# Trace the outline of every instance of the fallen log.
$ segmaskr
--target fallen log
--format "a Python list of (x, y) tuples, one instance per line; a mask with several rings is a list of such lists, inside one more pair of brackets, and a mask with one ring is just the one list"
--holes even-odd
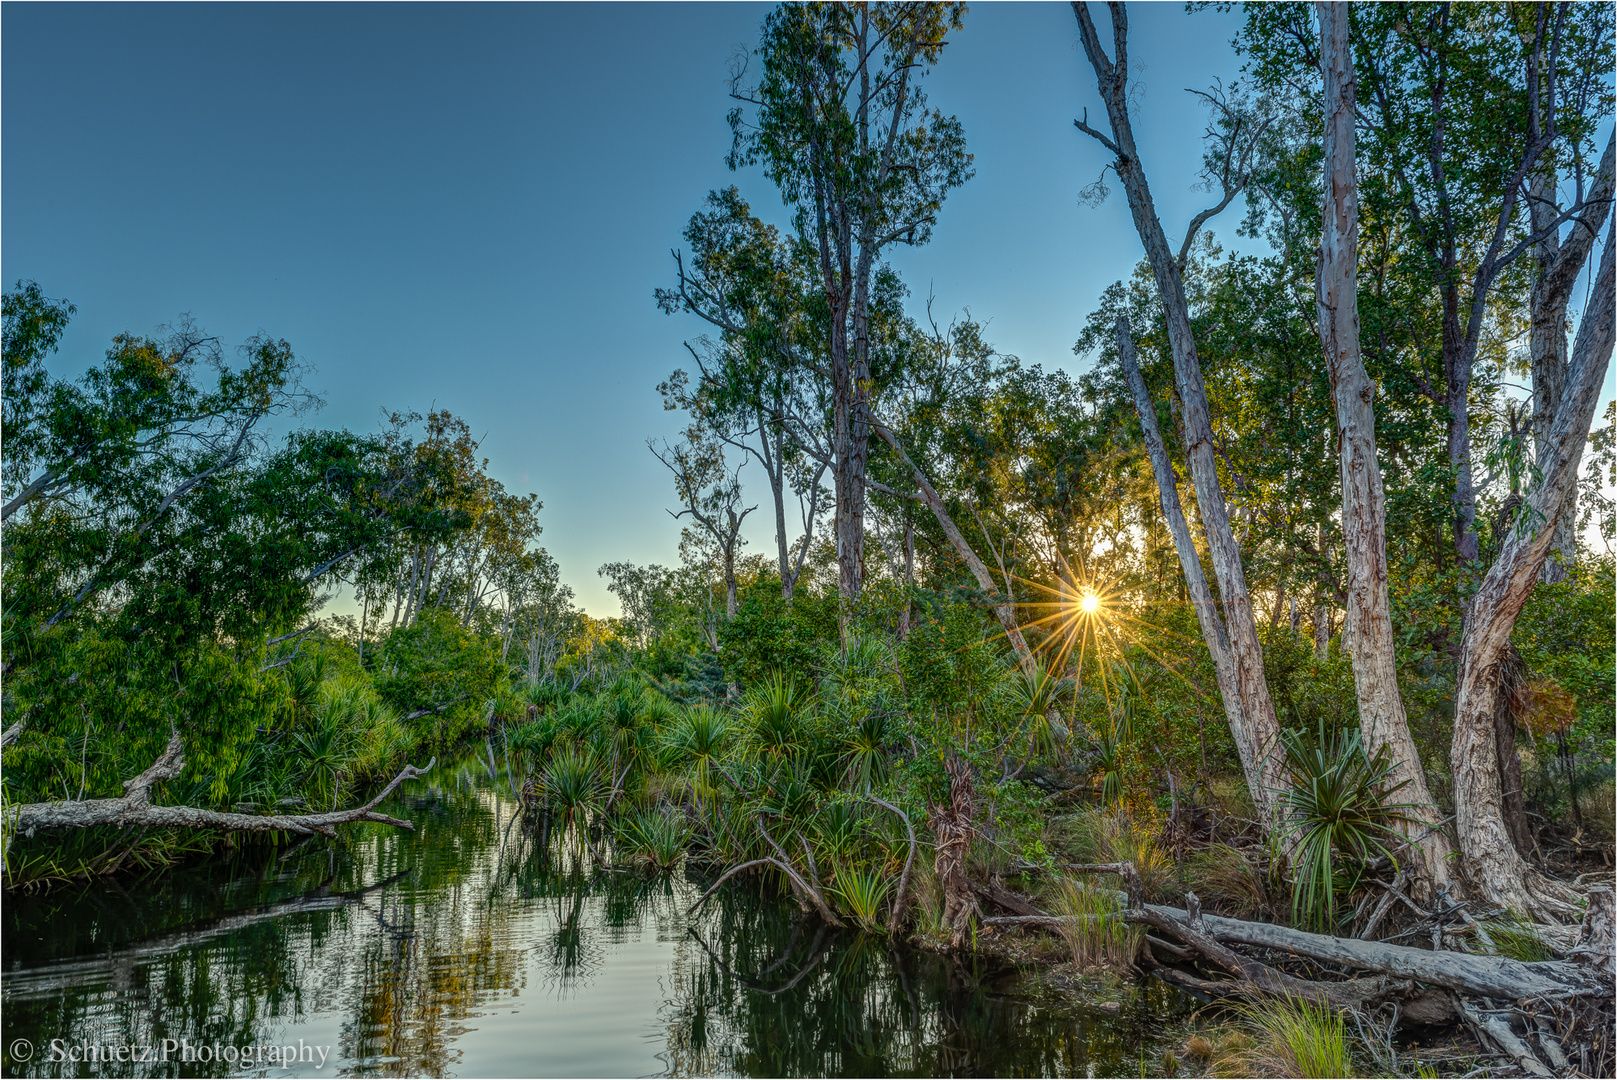
[(1009, 890), (996, 880), (992, 880), (985, 886), (973, 885), (973, 889), (977, 896), (992, 903), (998, 907), (1022, 917), (1038, 917), (1048, 915), (1025, 898)]
[[(1534, 997), (1555, 999), (1575, 995), (1612, 996), (1613, 986), (1595, 977), (1581, 965), (1558, 961), (1527, 963), (1503, 957), (1444, 951), (1430, 951), (1412, 947), (1335, 937), (1274, 925), (1203, 914), (1200, 918), (1204, 934), (1217, 943), (1235, 943), (1273, 949), (1312, 959), (1477, 995), (1512, 1000)], [(1125, 912), (1126, 918), (1160, 928), (1168, 924), (1188, 927), (1191, 917), (1183, 909), (1148, 904), (1141, 909)], [(1019, 925), (1058, 931), (1064, 919), (1056, 916), (1009, 916), (984, 919), (985, 926)]]
[[(1593, 979), (1578, 965), (1557, 961), (1527, 963), (1508, 958), (1438, 950), (1426, 950), (1380, 942), (1333, 937), (1270, 924), (1203, 915), (1206, 932), (1219, 941), (1264, 947), (1372, 972), (1408, 978), (1462, 992), (1511, 1000), (1527, 997), (1561, 997), (1577, 994), (1612, 994), (1612, 987)], [(1153, 905), (1148, 908), (1182, 922), (1189, 921), (1185, 911)]]
[(178, 778), (185, 766), (182, 739), (175, 733), (156, 762), (137, 777), (123, 782), (124, 797), (22, 804), (6, 808), (7, 836), (32, 836), (38, 830), (104, 826), (164, 828), (192, 828), (242, 832), (289, 832), (305, 835), (335, 836), (335, 826), (370, 821), (413, 831), (413, 823), (376, 812), (375, 808), (404, 781), (424, 775), (435, 766), (435, 757), (424, 769), (408, 765), (376, 796), (362, 807), (316, 814), (288, 815), (259, 815), (219, 812), (185, 806), (159, 806), (151, 803), (151, 788), (157, 783)]

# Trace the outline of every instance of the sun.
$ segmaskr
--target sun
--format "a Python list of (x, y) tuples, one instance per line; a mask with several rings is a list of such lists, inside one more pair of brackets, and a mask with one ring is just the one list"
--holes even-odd
[(1088, 593), (1082, 597), (1080, 605), (1082, 610), (1086, 613), (1093, 613), (1097, 611), (1100, 605), (1099, 597), (1092, 593)]

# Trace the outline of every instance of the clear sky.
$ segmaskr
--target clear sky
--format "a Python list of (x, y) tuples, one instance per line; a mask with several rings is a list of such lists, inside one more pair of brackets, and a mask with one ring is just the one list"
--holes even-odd
[[(679, 430), (653, 388), (686, 358), (680, 343), (703, 329), (690, 317), (660, 314), (651, 292), (671, 279), (671, 247), (709, 189), (737, 183), (761, 215), (784, 226), (789, 219), (761, 173), (726, 171), (729, 58), (755, 43), (766, 5), (45, 4), (9, 2), (0, 11), (0, 277), (32, 279), (80, 308), (59, 355), (64, 369), (97, 360), (115, 332), (147, 332), (185, 312), (232, 344), (259, 330), (287, 339), (317, 370), (311, 382), (329, 401), (313, 424), (372, 429), (381, 409), (446, 408), (468, 420), (502, 483), (543, 499), (544, 542), (589, 611), (616, 613), (595, 568), (608, 561), (677, 562), (671, 483), (643, 443)], [(1077, 201), (1108, 159), (1071, 121), (1100, 104), (1066, 3), (975, 5), (927, 86), (933, 106), (961, 117), (978, 175), (946, 202), (932, 244), (893, 257), (917, 298), (933, 292), (943, 317), (968, 307), (1000, 349), (1047, 366), (1077, 366), (1069, 348), (1102, 290), (1142, 257), (1121, 193), (1097, 209)], [(1194, 188), (1205, 112), (1184, 89), (1235, 77), (1239, 64), (1228, 44), (1240, 16), (1157, 3), (1131, 5), (1131, 54), (1143, 89), (1137, 122), (1140, 148), (1169, 237), (1176, 239), (1207, 196)], [(771, 550), (767, 521), (752, 529), (753, 550)], [(1240, 205), (1213, 226), (1228, 244)]]

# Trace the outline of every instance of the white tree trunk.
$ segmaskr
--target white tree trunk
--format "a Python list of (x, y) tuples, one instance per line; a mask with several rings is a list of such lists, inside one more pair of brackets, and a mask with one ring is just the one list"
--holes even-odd
[(1349, 35), (1349, 5), (1344, 2), (1318, 3), (1324, 83), (1324, 216), (1317, 286), (1318, 328), (1328, 367), (1336, 413), (1349, 610), (1342, 643), (1351, 656), (1361, 732), (1367, 754), (1386, 752), (1401, 788), (1397, 799), (1415, 805), (1407, 832), (1420, 856), (1413, 876), (1419, 892), (1427, 896), (1448, 882), (1452, 845), (1439, 826), (1440, 815), (1430, 793), (1400, 695), (1391, 622), (1385, 538), (1386, 502), (1377, 453), (1373, 401), (1376, 391), (1361, 359), (1357, 302), (1358, 203), (1355, 170), (1355, 79)]
[(1266, 821), (1276, 816), (1276, 796), (1263, 772), (1263, 762), (1242, 706), (1238, 672), (1228, 646), (1227, 631), (1207, 581), (1179, 499), (1175, 475), (1156, 419), (1155, 408), (1139, 369), (1131, 331), (1126, 316), (1119, 316), (1116, 327), (1118, 353), (1136, 406), (1153, 472), (1157, 481), (1160, 502), (1181, 565), (1188, 592), (1211, 657), (1225, 712), (1250, 790)]
[(1608, 226), (1599, 273), (1578, 330), (1564, 391), (1547, 438), (1539, 482), (1531, 491), (1466, 612), (1459, 665), (1452, 749), (1457, 831), (1466, 871), (1487, 902), (1540, 916), (1573, 914), (1575, 897), (1569, 888), (1540, 874), (1517, 854), (1501, 813), (1501, 784), (1493, 712), (1497, 701), (1498, 665), (1553, 541), (1557, 515), (1575, 483), (1584, 446), (1613, 349), (1614, 291), (1617, 287), (1613, 259), (1617, 238)]

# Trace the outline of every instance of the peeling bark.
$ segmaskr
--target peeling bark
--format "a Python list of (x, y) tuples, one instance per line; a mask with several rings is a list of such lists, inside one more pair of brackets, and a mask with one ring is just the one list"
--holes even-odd
[(1429, 790), (1399, 692), (1389, 595), (1385, 536), (1386, 504), (1377, 451), (1373, 402), (1377, 389), (1365, 370), (1360, 350), (1357, 281), (1359, 213), (1356, 178), (1355, 81), (1349, 37), (1349, 6), (1345, 3), (1318, 3), (1324, 80), (1324, 206), (1322, 242), (1317, 277), (1318, 330), (1328, 367), (1336, 416), (1349, 609), (1342, 641), (1351, 658), (1360, 725), (1367, 754), (1386, 754), (1400, 789), (1399, 800), (1413, 805), (1403, 829), (1420, 857), (1413, 879), (1416, 896), (1423, 899), (1448, 883), (1452, 845), (1438, 824), (1441, 817)]
[(1575, 914), (1575, 895), (1567, 885), (1546, 877), (1526, 863), (1516, 851), (1501, 813), (1501, 777), (1493, 713), (1499, 698), (1500, 665), (1516, 621), (1536, 581), (1553, 541), (1555, 520), (1578, 475), (1579, 464), (1613, 348), (1614, 292), (1617, 288), (1613, 257), (1617, 239), (1608, 225), (1600, 271), (1578, 331), (1565, 391), (1547, 439), (1548, 448), (1538, 484), (1530, 491), (1495, 560), (1466, 609), (1460, 655), (1451, 759), (1455, 779), (1456, 827), (1466, 870), (1484, 900), (1540, 917)]

